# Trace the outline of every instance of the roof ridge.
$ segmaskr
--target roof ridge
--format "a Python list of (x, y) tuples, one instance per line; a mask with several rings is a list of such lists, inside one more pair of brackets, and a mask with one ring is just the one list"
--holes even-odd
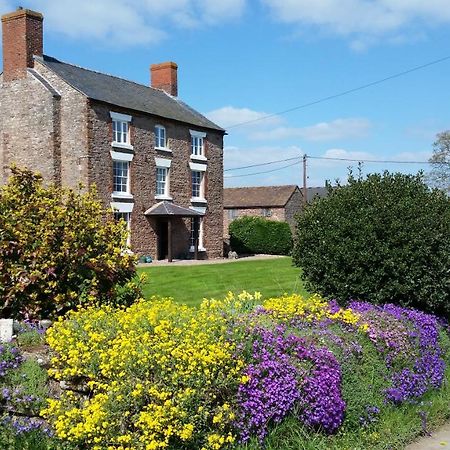
[(173, 99), (177, 100), (177, 98), (172, 96), (162, 89), (158, 88), (131, 80), (126, 78), (92, 69), (91, 69), (75, 64), (58, 59), (49, 55), (45, 55), (41, 56), (34, 55), (33, 58), (45, 63), (45, 58), (49, 58), (50, 62), (55, 62), (64, 64), (81, 69), (86, 71), (95, 73), (100, 75), (104, 75), (134, 84), (154, 90), (162, 92)]
[(246, 189), (265, 188), (269, 188), (284, 187), (288, 188), (289, 187), (297, 187), (299, 186), (294, 184), (291, 184), (287, 185), (274, 185), (256, 186), (249, 186), (233, 187), (229, 187), (224, 189)]
[[(225, 134), (225, 130), (213, 122), (204, 115), (177, 97), (172, 96), (162, 89), (103, 72), (86, 68), (72, 63), (68, 63), (48, 55), (34, 56), (35, 60), (53, 72), (60, 77), (73, 88), (89, 98), (126, 108), (132, 109), (157, 116), (182, 122), (195, 127), (200, 127), (215, 130)], [(115, 86), (117, 91), (112, 91), (110, 86)]]

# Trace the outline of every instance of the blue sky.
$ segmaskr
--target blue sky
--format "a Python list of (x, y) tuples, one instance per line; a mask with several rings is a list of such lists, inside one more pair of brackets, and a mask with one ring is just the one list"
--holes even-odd
[[(21, 5), (44, 13), (44, 52), (65, 61), (147, 84), (150, 64), (172, 60), (179, 65), (179, 97), (225, 128), (329, 96), (450, 55), (450, 8), (447, 0), (252, 0), (77, 0), (27, 0)], [(238, 127), (231, 127), (225, 139), (225, 169), (303, 155), (357, 159), (425, 161), (429, 158), (436, 133), (450, 128), (450, 109), (449, 94), (450, 64), (449, 60), (379, 85), (320, 104)], [(300, 164), (269, 173), (245, 177), (241, 175), (284, 167), (287, 163), (226, 172), (226, 186), (287, 184), (302, 184)], [(345, 181), (348, 166), (356, 163), (311, 159), (308, 163), (308, 185), (322, 186), (326, 179)], [(399, 170), (413, 173), (420, 169), (427, 170), (427, 165), (407, 164), (365, 163), (363, 171)], [(0, 13), (13, 11), (18, 3), (0, 0)]]

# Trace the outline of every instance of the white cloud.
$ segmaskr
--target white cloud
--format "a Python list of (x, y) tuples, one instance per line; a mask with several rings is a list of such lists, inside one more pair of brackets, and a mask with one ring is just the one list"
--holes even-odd
[(247, 108), (238, 108), (231, 106), (225, 106), (204, 114), (212, 121), (224, 128), (238, 124), (245, 124), (235, 130), (251, 127), (264, 127), (277, 125), (283, 122), (281, 117), (264, 112), (260, 112)]
[[(71, 0), (29, 0), (26, 7), (43, 12), (47, 28), (73, 38), (89, 40), (94, 39), (114, 45), (144, 45), (157, 43), (168, 36), (170, 27), (183, 28), (199, 28), (205, 25), (222, 24), (229, 20), (240, 17), (245, 7), (245, 0), (221, 0), (220, 4), (212, 0), (79, 0), (75, 2)], [(12, 11), (14, 7), (11, 2), (0, 0), (0, 14)]]
[(343, 36), (350, 36), (353, 48), (360, 50), (369, 45), (373, 44), (374, 40), (386, 37), (392, 38), (398, 34), (402, 35), (417, 25), (433, 26), (450, 23), (450, 9), (447, 0), (349, 0), (263, 0), (277, 19), (283, 22), (298, 25), (302, 27), (309, 26), (315, 27), (326, 33), (332, 33)]
[(303, 127), (278, 127), (271, 130), (253, 132), (249, 137), (255, 140), (284, 140), (294, 138), (298, 138), (310, 141), (322, 141), (337, 140), (347, 138), (354, 138), (366, 136), (371, 128), (371, 124), (367, 119), (361, 118), (342, 118), (327, 122), (322, 122), (311, 126)]

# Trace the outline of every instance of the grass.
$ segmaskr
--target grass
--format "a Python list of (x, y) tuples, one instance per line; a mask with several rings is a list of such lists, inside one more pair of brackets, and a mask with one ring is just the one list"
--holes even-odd
[(237, 293), (246, 290), (250, 292), (259, 291), (265, 298), (281, 295), (285, 293), (292, 293), (307, 294), (300, 279), (300, 269), (293, 266), (290, 257), (282, 257), (273, 259), (261, 260), (239, 261), (230, 263), (203, 265), (179, 266), (152, 266), (138, 269), (138, 273), (147, 273), (147, 280), (143, 287), (143, 291), (146, 298), (156, 295), (167, 297), (172, 297), (178, 302), (196, 306), (205, 298), (221, 298), (229, 291)]

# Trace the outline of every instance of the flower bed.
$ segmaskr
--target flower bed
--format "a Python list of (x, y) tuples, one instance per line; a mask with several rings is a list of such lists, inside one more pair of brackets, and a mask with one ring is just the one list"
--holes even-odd
[(416, 311), (392, 306), (377, 307), (364, 303), (352, 303), (346, 310), (315, 295), (307, 299), (295, 295), (266, 300), (258, 306), (259, 295), (244, 293), (235, 298), (231, 293), (223, 301), (205, 300), (199, 309), (178, 305), (169, 299), (154, 299), (137, 303), (127, 309), (90, 308), (70, 313), (67, 319), (58, 321), (47, 333), (47, 339), (54, 353), (50, 375), (70, 387), (59, 397), (50, 399), (42, 414), (52, 424), (57, 437), (76, 446), (98, 449), (114, 448), (157, 449), (219, 449), (255, 441), (262, 443), (272, 427), (288, 418), (319, 433), (332, 434), (344, 427), (355, 430), (373, 424), (386, 408), (420, 398), (425, 392), (441, 387), (450, 353), (449, 337), (444, 325), (436, 317)]

